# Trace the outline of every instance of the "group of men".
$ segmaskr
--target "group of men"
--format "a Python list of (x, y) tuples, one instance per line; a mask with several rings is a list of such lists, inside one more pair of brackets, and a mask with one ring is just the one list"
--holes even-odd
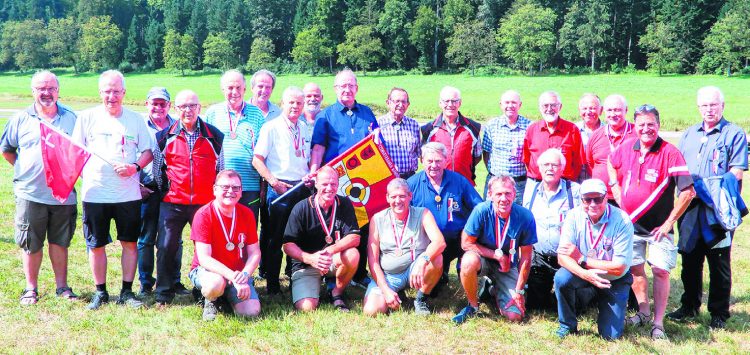
[[(700, 306), (703, 262), (707, 257), (711, 274), (708, 307), (713, 328), (723, 328), (729, 316), (731, 227), (721, 223), (719, 205), (711, 200), (716, 187), (738, 197), (748, 158), (746, 133), (723, 117), (724, 97), (717, 87), (701, 87), (696, 101), (703, 120), (685, 131), (678, 148), (659, 137), (660, 112), (650, 104), (638, 107), (629, 123), (626, 98), (612, 94), (602, 102), (595, 94), (584, 94), (579, 103), (581, 122), (573, 123), (560, 117), (561, 97), (551, 90), (538, 97), (542, 120), (532, 122), (519, 114), (522, 102), (518, 92), (506, 91), (500, 98), (501, 115), (483, 126), (460, 113), (461, 92), (449, 85), (440, 91), (440, 116), (424, 125), (407, 116), (408, 91), (396, 87), (387, 94), (388, 113), (377, 119), (370, 108), (355, 100), (359, 87), (353, 71), (343, 69), (334, 79), (336, 102), (321, 111), (323, 95), (315, 83), (284, 89), (280, 107), (268, 101), (277, 80), (267, 69), (256, 72), (250, 80), (252, 99), (245, 101), (245, 76), (236, 70), (226, 71), (219, 82), (226, 101), (212, 106), (200, 117), (202, 107), (197, 93), (185, 89), (175, 96), (173, 116), (171, 97), (166, 88), (154, 87), (146, 94), (146, 119), (123, 106), (126, 79), (114, 69), (101, 74), (98, 87), (103, 104), (76, 114), (58, 102), (59, 83), (53, 72), (41, 71), (31, 79), (35, 103), (9, 120), (0, 142), (4, 158), (14, 166), (14, 189), (16, 197), (16, 242), (21, 249), (26, 283), (20, 301), (24, 306), (38, 302), (37, 279), (46, 237), (59, 297), (78, 299), (67, 283), (67, 251), (76, 223), (76, 192), (63, 203), (53, 198), (45, 179), (40, 144), (39, 123), (51, 124), (94, 153), (82, 172), (83, 230), (96, 289), (87, 308), (96, 309), (108, 302), (106, 246), (111, 243), (110, 224), (113, 219), (122, 249), (122, 288), (117, 302), (140, 308), (144, 297), (152, 294), (161, 308), (189, 290), (181, 283), (182, 231), (189, 222), (195, 250), (188, 277), (204, 299), (203, 319), (215, 319), (220, 297), (240, 316), (253, 316), (261, 312), (253, 274), (266, 280), (268, 294), (280, 294), (281, 266), (286, 253), (293, 305), (302, 312), (316, 309), (323, 286), (335, 308), (349, 312), (345, 289), (350, 283), (366, 287), (363, 313), (373, 315), (399, 309), (408, 287), (416, 289), (414, 312), (429, 315), (428, 299), (442, 292), (453, 260), (468, 303), (452, 320), (460, 324), (476, 314), (482, 299), (510, 321), (522, 321), (527, 309), (558, 309), (560, 338), (577, 331), (576, 314), (591, 304), (597, 305), (599, 334), (608, 339), (621, 337), (625, 325), (650, 325), (653, 339), (666, 339), (664, 320), (669, 292), (669, 272), (675, 267), (678, 250), (672, 228), (681, 218), (679, 250), (683, 257), (681, 308), (665, 316), (679, 321), (697, 315)], [(350, 200), (337, 195), (340, 175), (326, 164), (372, 133), (385, 147), (400, 175), (387, 184), (387, 208), (359, 226)], [(483, 159), (488, 171), (483, 200), (476, 189), (476, 166)], [(650, 264), (654, 278), (652, 316), (645, 262)], [(628, 318), (626, 304), (632, 288), (639, 310)], [(132, 289), (137, 265), (141, 289), (137, 297)]]

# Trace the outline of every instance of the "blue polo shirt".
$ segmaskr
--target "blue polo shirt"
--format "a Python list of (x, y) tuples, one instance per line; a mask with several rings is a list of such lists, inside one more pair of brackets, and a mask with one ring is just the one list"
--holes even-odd
[[(427, 178), (426, 172), (422, 171), (409, 178), (407, 182), (413, 194), (411, 205), (421, 207), (425, 207), (431, 211), (439, 228), (442, 232), (444, 237), (452, 240), (459, 239), (468, 218), (475, 206), (484, 201), (468, 180), (461, 175), (452, 171), (445, 170), (441, 184), (439, 194), (434, 188)], [(436, 201), (436, 196), (440, 196), (439, 202)]]
[[(495, 213), (491, 201), (486, 201), (479, 204), (473, 209), (464, 229), (467, 234), (477, 238), (477, 244), (493, 250), (497, 249), (496, 222)], [(508, 227), (506, 239), (501, 247), (503, 251), (508, 252), (510, 247), (511, 240), (516, 240), (516, 249), (522, 246), (534, 245), (537, 241), (536, 228), (534, 217), (528, 209), (513, 203), (509, 217), (511, 223)], [(505, 228), (505, 224), (509, 222), (507, 219), (499, 218), (501, 232)], [(511, 266), (516, 268), (519, 258), (514, 258), (515, 260)]]
[[(378, 126), (376, 118), (370, 108), (364, 105), (355, 102), (352, 111), (338, 101), (317, 114), (311, 144), (325, 146), (326, 150), (321, 164), (325, 164), (337, 157), (369, 135)], [(347, 113), (351, 112), (351, 116)]]
[[(0, 150), (4, 153), (17, 153), (17, 159), (13, 167), (14, 171), (13, 182), (15, 195), (20, 198), (38, 203), (50, 205), (76, 205), (76, 193), (75, 188), (65, 202), (61, 203), (53, 197), (51, 191), (46, 182), (46, 176), (42, 158), (40, 132), (40, 120), (33, 104), (10, 118), (0, 139)], [(69, 135), (72, 134), (77, 118), (74, 112), (68, 108), (58, 103), (58, 112), (56, 117), (52, 120), (51, 125)]]

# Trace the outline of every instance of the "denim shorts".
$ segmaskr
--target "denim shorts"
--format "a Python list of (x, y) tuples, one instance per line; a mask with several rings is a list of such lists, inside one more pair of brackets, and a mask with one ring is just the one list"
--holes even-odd
[[(224, 280), (227, 282), (224, 293), (221, 297), (224, 297), (232, 306), (245, 301), (239, 299), (237, 295), (237, 290), (232, 282), (231, 284), (228, 280)], [(202, 276), (211, 272), (198, 265), (195, 269), (191, 270), (188, 276), (190, 280), (198, 290), (202, 289), (200, 282)], [(251, 296), (246, 300), (259, 300), (258, 295), (254, 287), (254, 277), (249, 277), (248, 285), (251, 291)]]

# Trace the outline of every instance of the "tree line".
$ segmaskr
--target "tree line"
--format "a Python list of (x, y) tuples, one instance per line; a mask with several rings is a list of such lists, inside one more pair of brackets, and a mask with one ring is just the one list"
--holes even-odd
[(729, 75), (748, 66), (750, 55), (750, 2), (743, 0), (325, 0), (0, 0), (0, 70), (26, 70), (55, 67), (72, 67), (77, 72), (116, 68), (125, 71), (150, 71), (162, 68), (183, 72), (191, 70), (242, 68), (252, 71), (264, 67), (279, 72), (331, 72), (344, 65), (363, 71), (380, 70), (430, 72), (470, 70), (493, 74), (518, 71), (532, 74), (544, 71), (577, 72), (652, 70), (659, 73), (719, 73)]

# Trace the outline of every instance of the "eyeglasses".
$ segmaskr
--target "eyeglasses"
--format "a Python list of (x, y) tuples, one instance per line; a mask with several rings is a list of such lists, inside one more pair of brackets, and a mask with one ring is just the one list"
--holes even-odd
[(541, 164), (541, 167), (546, 169), (547, 168), (551, 168), (555, 169), (560, 168), (561, 164), (557, 163), (545, 163)]
[(56, 87), (36, 87), (32, 90), (43, 93), (46, 92), (53, 93), (58, 91), (59, 89)]
[(462, 101), (460, 100), (462, 99), (441, 99), (441, 102), (445, 104), (451, 104), (455, 105)]
[(151, 106), (163, 108), (167, 107), (169, 104), (169, 102), (167, 101), (160, 102), (152, 101), (148, 101), (148, 104)]
[(599, 196), (597, 197), (582, 197), (582, 202), (587, 205), (591, 204), (592, 202), (597, 205), (603, 203), (603, 202), (605, 198), (604, 196)]
[(233, 192), (237, 192), (241, 191), (242, 187), (241, 185), (214, 185), (214, 186), (219, 188), (224, 192), (226, 192), (230, 190), (230, 188)]
[(389, 99), (388, 101), (393, 104), (400, 104), (404, 105), (409, 104), (409, 101), (407, 100), (393, 100)]
[(658, 112), (654, 105), (649, 104), (645, 104), (640, 106), (635, 110), (635, 114), (644, 113), (651, 113)]
[(550, 103), (548, 104), (542, 104), (540, 105), (541, 107), (546, 109), (549, 108), (555, 108), (559, 106), (559, 103)]
[(200, 104), (186, 104), (182, 105), (179, 105), (175, 106), (181, 111), (186, 111), (189, 109), (195, 111), (199, 106), (200, 108)]
[(348, 89), (352, 90), (356, 88), (357, 86), (357, 84), (343, 84), (341, 85), (334, 85), (335, 88), (340, 89)]
[(113, 95), (111, 96), (119, 96), (123, 94), (124, 92), (124, 90), (104, 90), (99, 92), (107, 96)]

